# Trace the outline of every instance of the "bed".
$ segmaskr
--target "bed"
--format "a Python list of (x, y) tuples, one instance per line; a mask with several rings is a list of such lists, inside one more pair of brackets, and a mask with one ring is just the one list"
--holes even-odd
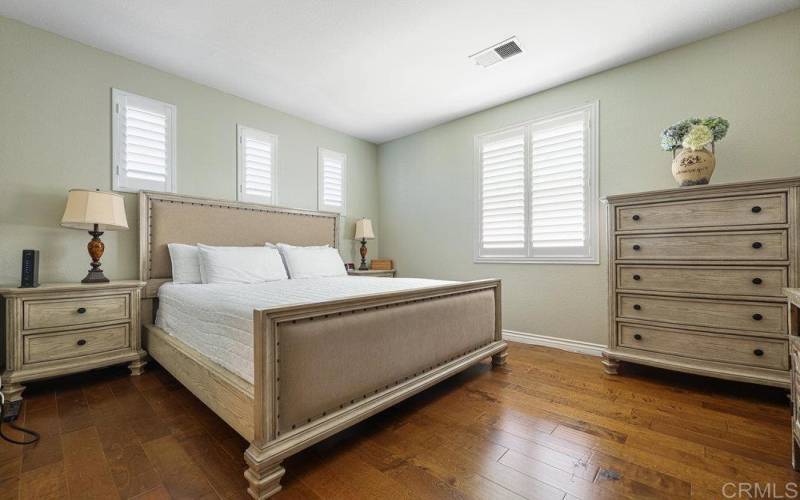
[(250, 443), (245, 453), (248, 494), (260, 500), (279, 492), (285, 458), (491, 356), (493, 365), (505, 364), (507, 344), (501, 338), (500, 281), (496, 280), (457, 282), (395, 278), (344, 277), (297, 280), (248, 285), (177, 285), (170, 283), (171, 267), (167, 243), (247, 246), (279, 241), (295, 245), (339, 245), (339, 215), (143, 191), (140, 195), (140, 275), (146, 283), (142, 299), (143, 339), (147, 353)]

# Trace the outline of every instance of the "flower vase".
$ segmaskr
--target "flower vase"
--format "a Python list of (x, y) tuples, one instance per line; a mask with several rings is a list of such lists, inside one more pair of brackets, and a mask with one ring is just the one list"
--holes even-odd
[(683, 187), (685, 186), (702, 185), (708, 184), (715, 167), (714, 143), (711, 143), (711, 150), (704, 148), (696, 150), (680, 148), (673, 151), (672, 173), (679, 185)]

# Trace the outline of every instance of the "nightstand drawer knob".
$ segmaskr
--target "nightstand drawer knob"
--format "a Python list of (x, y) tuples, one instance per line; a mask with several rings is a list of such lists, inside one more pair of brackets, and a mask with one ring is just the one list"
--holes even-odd
[(88, 342), (85, 339), (81, 339), (77, 341), (77, 345), (79, 346), (83, 346)]
[(638, 334), (634, 334), (634, 339), (637, 340), (642, 340), (642, 335), (637, 333)]
[(640, 215), (636, 214), (632, 216), (632, 220), (637, 221), (641, 220), (640, 219)]
[(752, 283), (756, 285), (760, 285), (763, 282), (761, 278), (760, 278), (757, 277), (752, 279)]
[(752, 315), (752, 319), (758, 321), (762, 320), (763, 318), (762, 314), (756, 313)]
[(641, 280), (641, 276), (637, 274), (634, 274), (633, 277), (633, 279), (637, 281)]
[(761, 212), (762, 208), (759, 206), (754, 206), (751, 208), (751, 212), (753, 213), (757, 213)]
[(638, 310), (637, 311), (642, 309), (642, 306), (639, 304), (634, 304), (633, 307), (634, 310)]
[(752, 248), (756, 249), (760, 249), (763, 246), (761, 242), (755, 242), (753, 243), (752, 244)]
[(86, 313), (87, 309), (83, 307), (81, 307), (77, 309), (77, 313), (79, 314), (83, 314)]
[(642, 247), (638, 244), (634, 244), (632, 248), (633, 248), (634, 251), (639, 251), (641, 248)]
[(763, 350), (759, 349), (755, 349), (753, 352), (754, 355), (757, 356), (763, 356), (764, 353)]

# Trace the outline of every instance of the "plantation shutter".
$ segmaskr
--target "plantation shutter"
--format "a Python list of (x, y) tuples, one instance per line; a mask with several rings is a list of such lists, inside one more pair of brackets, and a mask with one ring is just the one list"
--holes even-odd
[(497, 132), (476, 136), (475, 149), (477, 195), (478, 199), (475, 244), (475, 262), (598, 263), (597, 212), (597, 129), (598, 103), (594, 102)]
[(587, 164), (588, 116), (583, 111), (573, 114), (531, 125), (531, 243), (533, 256), (563, 256), (587, 254), (589, 237), (588, 226), (587, 194), (589, 190)]
[(526, 255), (525, 208), (525, 134), (524, 127), (501, 133), (483, 137), (479, 145), (480, 177), (480, 253), (485, 256), (496, 255)]
[(132, 191), (147, 190), (165, 192), (175, 192), (175, 106), (114, 89), (112, 93), (113, 107), (113, 129), (112, 154), (114, 159), (113, 172), (113, 189), (123, 191)]
[(345, 154), (321, 148), (320, 147), (318, 158), (318, 206), (319, 210), (344, 214), (346, 206), (346, 190), (345, 175), (347, 159)]
[(238, 184), (238, 200), (243, 201), (270, 204), (276, 204), (276, 170), (277, 136), (250, 127), (238, 126), (237, 172)]

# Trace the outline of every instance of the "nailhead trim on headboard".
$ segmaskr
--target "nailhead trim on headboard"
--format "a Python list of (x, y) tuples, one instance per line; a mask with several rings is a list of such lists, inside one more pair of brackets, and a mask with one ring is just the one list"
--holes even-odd
[(303, 217), (333, 219), (333, 232), (331, 240), (335, 248), (339, 248), (340, 215), (338, 214), (269, 206), (260, 206), (242, 202), (210, 199), (196, 198), (183, 195), (147, 192), (142, 192), (140, 199), (147, 203), (146, 209), (147, 225), (146, 231), (147, 237), (147, 249), (146, 276), (139, 276), (142, 280), (147, 281), (151, 279), (153, 256), (152, 236), (153, 206), (153, 202), (167, 202), (171, 204), (197, 205), (223, 209), (262, 212), (272, 214), (285, 214)]

